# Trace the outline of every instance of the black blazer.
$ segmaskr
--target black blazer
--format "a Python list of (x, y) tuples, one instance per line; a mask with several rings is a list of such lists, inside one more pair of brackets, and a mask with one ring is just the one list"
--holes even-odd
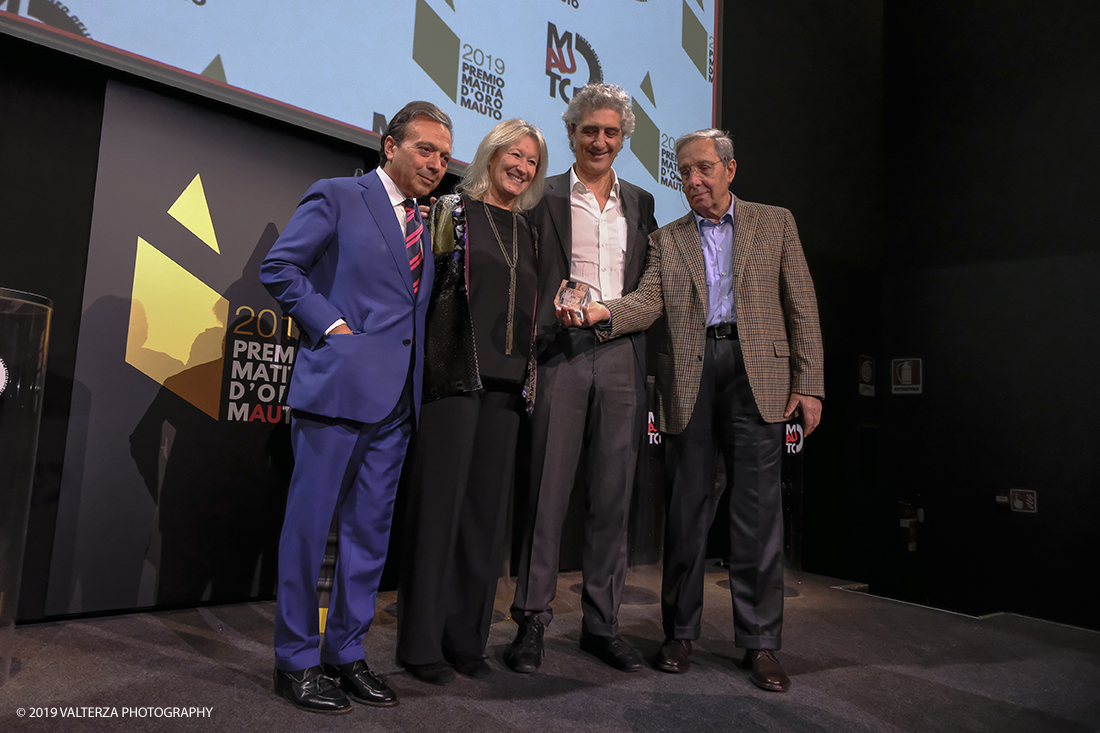
[[(538, 296), (535, 320), (537, 356), (540, 362), (568, 347), (561, 336), (564, 329), (557, 321), (554, 309), (554, 299), (562, 280), (570, 277), (569, 268), (571, 257), (571, 211), (569, 197), (570, 173), (565, 173), (547, 178), (545, 193), (539, 204), (530, 212), (529, 219), (538, 232), (539, 249), (538, 260)], [(623, 291), (623, 296), (635, 290), (643, 272), (649, 234), (658, 228), (654, 215), (654, 198), (650, 193), (620, 178), (620, 198), (628, 228)], [(645, 355), (644, 332), (629, 335), (634, 342), (636, 354), (644, 373)]]

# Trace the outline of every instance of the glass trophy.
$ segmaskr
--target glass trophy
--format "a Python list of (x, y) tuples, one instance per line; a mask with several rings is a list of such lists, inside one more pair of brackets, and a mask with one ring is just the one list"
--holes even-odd
[(583, 307), (592, 302), (592, 297), (587, 284), (577, 281), (567, 279), (562, 281), (554, 301), (557, 306), (571, 309), (583, 320)]

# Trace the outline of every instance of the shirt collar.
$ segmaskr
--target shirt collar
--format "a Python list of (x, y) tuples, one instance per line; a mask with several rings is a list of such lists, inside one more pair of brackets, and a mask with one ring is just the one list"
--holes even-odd
[[(575, 167), (571, 165), (569, 170), (570, 182), (570, 191), (576, 191), (579, 184), (582, 192), (588, 189), (585, 185), (577, 176), (575, 171)], [(612, 185), (609, 198), (617, 200), (619, 197), (619, 183), (616, 173), (612, 167), (611, 174)]]
[[(727, 222), (732, 225), (734, 220), (734, 210), (736, 201), (736, 197), (731, 192), (731, 202), (726, 212), (719, 219), (719, 224)], [(717, 226), (710, 218), (703, 217), (693, 210), (692, 213), (695, 217), (697, 227), (701, 227), (705, 224), (712, 226)]]
[(380, 179), (386, 191), (392, 206), (396, 207), (402, 204), (408, 198), (413, 198), (404, 195), (393, 180), (388, 175), (383, 168), (379, 167), (376, 169)]

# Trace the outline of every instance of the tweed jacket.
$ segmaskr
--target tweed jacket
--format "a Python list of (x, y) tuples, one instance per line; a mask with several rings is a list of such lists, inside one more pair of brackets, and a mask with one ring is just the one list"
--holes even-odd
[[(793, 217), (787, 209), (737, 200), (734, 209), (733, 290), (740, 339), (750, 386), (763, 419), (781, 423), (791, 392), (824, 397), (823, 354), (816, 296)], [(611, 329), (603, 337), (609, 338), (647, 328), (663, 314), (667, 317), (653, 332), (658, 341), (657, 366), (658, 430), (677, 435), (686, 427), (695, 406), (702, 372), (708, 300), (704, 258), (694, 214), (690, 213), (653, 233), (649, 240), (646, 268), (636, 292), (606, 303), (611, 315)]]
[[(436, 276), (427, 312), (425, 338), (424, 390), (423, 399), (427, 402), (481, 389), (482, 385), (468, 291), (470, 273), (467, 255), (468, 238), (465, 201), (461, 195), (449, 194), (439, 198), (431, 209), (428, 224), (431, 233)], [(528, 413), (533, 407), (535, 396), (535, 364), (534, 329), (532, 324), (527, 376), (523, 391)], [(537, 230), (531, 227), (536, 257), (538, 250)]]

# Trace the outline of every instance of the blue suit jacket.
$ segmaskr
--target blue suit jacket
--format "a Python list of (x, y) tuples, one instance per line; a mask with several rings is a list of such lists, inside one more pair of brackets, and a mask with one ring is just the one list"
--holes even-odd
[[(426, 254), (418, 292), (414, 294), (404, 236), (377, 171), (358, 178), (339, 178), (320, 180), (309, 189), (260, 268), (260, 280), (301, 329), (302, 337), (296, 357), (288, 399), (291, 408), (325, 416), (371, 423), (384, 419), (396, 405), (405, 384), (413, 349), (415, 353), (413, 394), (418, 415), (421, 393), (424, 321), (435, 273), (428, 227), (424, 228), (422, 245)], [(342, 317), (355, 335), (324, 337), (324, 331)]]

